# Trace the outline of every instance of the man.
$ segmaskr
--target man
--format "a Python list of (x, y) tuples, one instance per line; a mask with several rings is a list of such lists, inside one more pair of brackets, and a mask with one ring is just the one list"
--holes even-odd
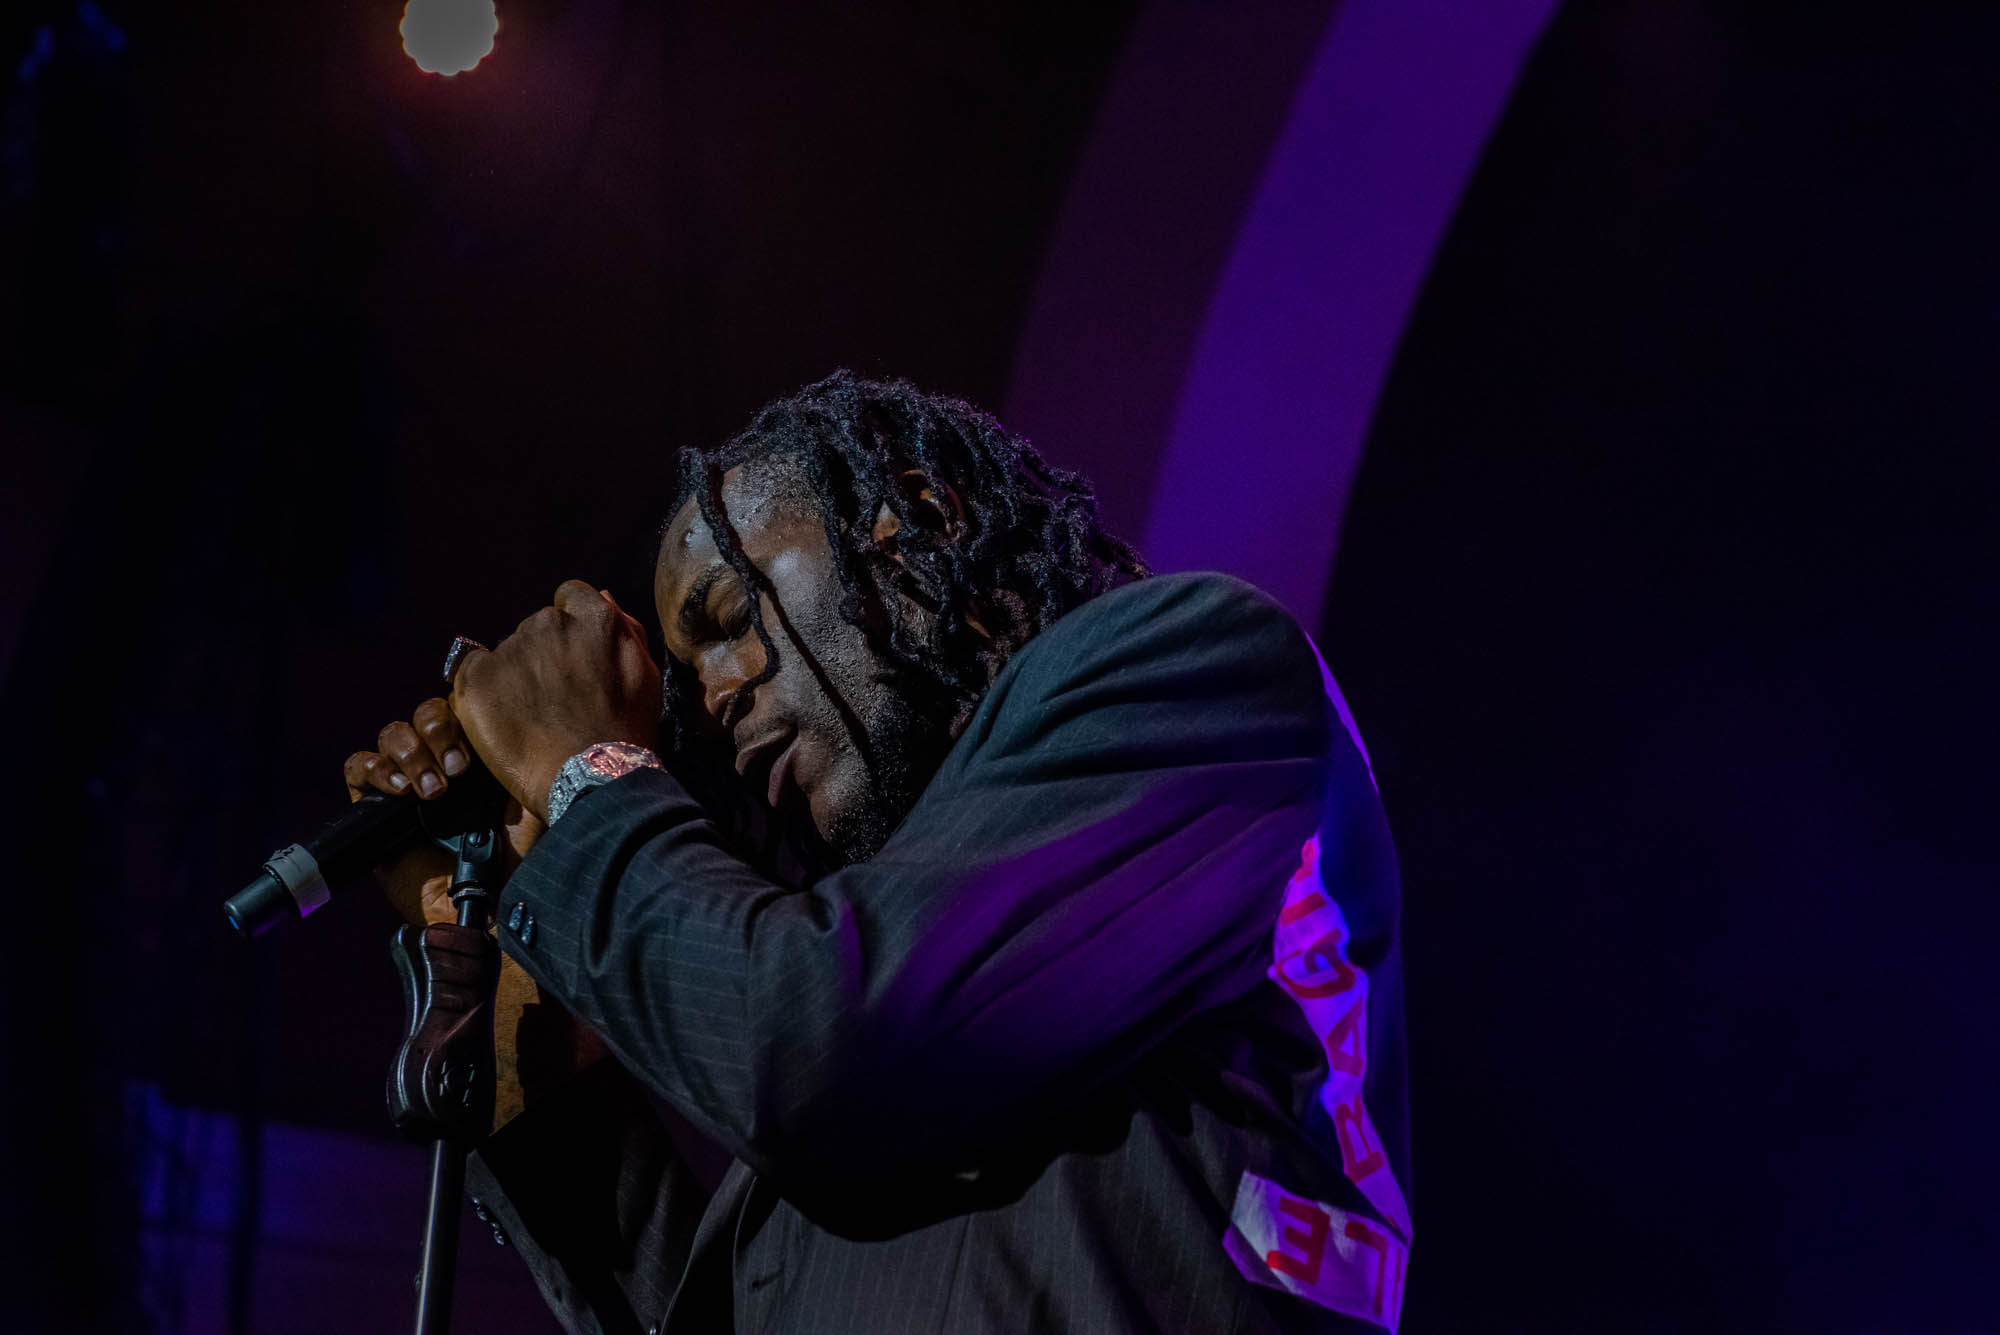
[[(431, 701), (346, 765), (350, 788), (438, 793), (474, 750), (519, 804), (512, 840), (524, 857), (498, 903), (501, 942), (544, 999), (501, 1025), (503, 1066), (517, 1048), (525, 1105), (475, 1158), (473, 1191), (524, 1251), (551, 1306), (573, 1330), (1284, 1332), (1395, 1327), (1408, 1244), (1394, 857), (1364, 758), (1308, 638), (1262, 594), (1223, 575), (1148, 577), (1136, 554), (1099, 528), (1090, 490), (966, 404), (840, 373), (771, 406), (719, 451), (690, 455), (660, 547), (654, 593), (668, 664), (664, 688), (642, 629), (605, 594), (573, 580), (499, 647), (464, 658), (449, 701)], [(529, 1032), (557, 1003), (581, 1020), (576, 1043), (535, 1044)], [(704, 1173), (704, 1143), (722, 1148), (727, 1173)]]

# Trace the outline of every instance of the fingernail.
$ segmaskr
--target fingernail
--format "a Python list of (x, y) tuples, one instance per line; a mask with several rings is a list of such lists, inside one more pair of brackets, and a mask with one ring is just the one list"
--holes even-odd
[(463, 752), (455, 746), (446, 750), (442, 758), (443, 768), (448, 775), (457, 776), (467, 768), (467, 761)]
[(443, 783), (434, 773), (425, 772), (418, 781), (418, 785), (422, 794), (427, 797), (433, 797), (443, 790)]
[(400, 774), (392, 774), (388, 780), (390, 787), (399, 793), (409, 786), (407, 778)]

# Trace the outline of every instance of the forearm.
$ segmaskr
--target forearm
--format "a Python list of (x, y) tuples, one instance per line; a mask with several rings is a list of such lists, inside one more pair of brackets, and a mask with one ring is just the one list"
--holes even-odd
[(1272, 915), (1316, 806), (1313, 766), (1278, 763), (1254, 809), (1242, 804), (1248, 776), (1231, 799), (1156, 785), (1161, 811), (1125, 804), (1120, 820), (1075, 816), (1083, 828), (1116, 833), (1088, 856), (1047, 860), (1005, 845), (993, 803), (978, 793), (941, 812), (940, 838), (957, 856), (905, 863), (891, 855), (800, 892), (773, 885), (728, 855), (668, 777), (636, 777), (585, 798), (511, 884), (532, 941), (520, 950), (530, 970), (597, 1026), (621, 1061), (734, 1154), (791, 1185), (963, 1165), (1011, 1127), (1108, 1077), (1198, 1010), (1230, 1000), (1261, 980)]
[(888, 1170), (950, 1167), (1141, 1056), (1189, 1017), (1261, 984), (1284, 887), (1320, 817), (1332, 720), (1310, 644), (1282, 610), (1230, 583), (1160, 584), (1092, 621), (1089, 608), (1017, 654), (898, 831), (876, 856), (798, 889), (775, 883), (735, 855), (698, 801), (671, 774), (644, 770), (585, 794), (518, 869), (501, 903), (504, 936), (530, 972), (599, 1031), (621, 1062), (737, 1156), (773, 1178), (869, 1180)]

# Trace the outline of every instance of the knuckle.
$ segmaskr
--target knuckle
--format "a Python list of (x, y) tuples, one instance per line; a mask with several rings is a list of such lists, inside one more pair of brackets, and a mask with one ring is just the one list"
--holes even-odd
[(414, 713), (412, 721), (417, 730), (428, 738), (440, 738), (450, 735), (453, 719), (448, 705), (441, 698), (425, 701)]
[(446, 717), (457, 722), (452, 702), (461, 698), (470, 683), (474, 682), (483, 669), (485, 660), (491, 657), (493, 651), (482, 649), (468, 651), (461, 660), (452, 678), (450, 698), (439, 702)]

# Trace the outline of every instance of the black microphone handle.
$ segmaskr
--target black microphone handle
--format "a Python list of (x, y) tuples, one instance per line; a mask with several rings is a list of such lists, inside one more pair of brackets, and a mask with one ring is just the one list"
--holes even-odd
[(223, 905), (229, 923), (245, 936), (256, 936), (281, 922), (299, 920), (331, 899), (332, 887), (383, 863), (422, 834), (423, 825), (419, 799), (413, 795), (370, 794), (351, 804), (350, 809), (305, 845), (293, 844), (273, 854), (258, 877)]

